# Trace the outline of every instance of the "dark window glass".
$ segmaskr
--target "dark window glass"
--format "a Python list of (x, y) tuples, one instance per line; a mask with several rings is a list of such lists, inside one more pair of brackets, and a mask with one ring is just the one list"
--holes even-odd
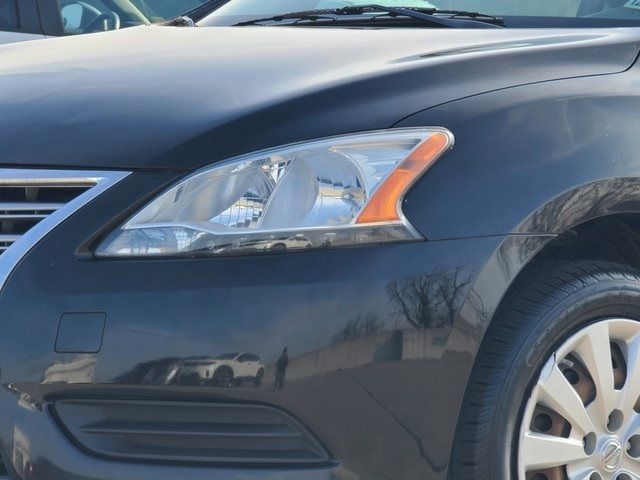
[(18, 24), (16, 2), (15, 0), (0, 0), (0, 29), (14, 29), (18, 28)]
[(203, 4), (207, 0), (130, 0), (143, 14), (153, 22), (164, 21), (191, 10)]
[(222, 354), (215, 357), (215, 359), (222, 360), (231, 360), (238, 356), (238, 353), (225, 353), (227, 354)]

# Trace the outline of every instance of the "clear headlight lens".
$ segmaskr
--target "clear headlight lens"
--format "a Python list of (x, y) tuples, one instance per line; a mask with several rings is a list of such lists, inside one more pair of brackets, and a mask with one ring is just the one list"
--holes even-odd
[(241, 157), (198, 171), (167, 190), (106, 238), (96, 251), (98, 256), (149, 256), (205, 253), (210, 254), (231, 254), (299, 249), (421, 239), (420, 235), (408, 224), (401, 211), (401, 202), (408, 189), (440, 155), (453, 145), (453, 134), (442, 128), (408, 128), (335, 137), (278, 148)]

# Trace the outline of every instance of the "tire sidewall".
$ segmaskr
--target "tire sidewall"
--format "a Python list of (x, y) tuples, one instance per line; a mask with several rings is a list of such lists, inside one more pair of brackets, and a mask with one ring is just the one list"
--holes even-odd
[[(550, 309), (541, 308), (518, 321), (534, 321), (515, 355), (513, 367), (509, 369), (497, 405), (494, 428), (492, 434), (492, 445), (505, 447), (493, 453), (492, 470), (496, 475), (490, 478), (517, 479), (518, 446), (523, 415), (527, 402), (545, 364), (562, 343), (584, 327), (602, 320), (620, 318), (640, 321), (640, 285), (629, 280), (619, 279), (612, 279), (591, 285), (569, 295)], [(512, 440), (505, 443), (504, 438)]]

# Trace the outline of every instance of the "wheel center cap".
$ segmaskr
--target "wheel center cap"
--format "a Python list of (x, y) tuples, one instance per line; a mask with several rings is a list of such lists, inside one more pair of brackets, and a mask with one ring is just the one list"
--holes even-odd
[(608, 471), (614, 471), (621, 465), (622, 461), (622, 447), (620, 443), (617, 439), (613, 439), (605, 443), (602, 449), (601, 457), (604, 468)]

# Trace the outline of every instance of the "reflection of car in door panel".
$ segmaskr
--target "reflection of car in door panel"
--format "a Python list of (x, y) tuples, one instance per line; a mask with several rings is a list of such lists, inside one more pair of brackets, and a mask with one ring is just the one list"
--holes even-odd
[(256, 355), (248, 353), (225, 353), (212, 358), (199, 358), (189, 359), (184, 362), (179, 374), (179, 383), (197, 385), (205, 383), (219, 386), (242, 385), (243, 381), (248, 380), (252, 381), (256, 386), (259, 386), (264, 374), (264, 366), (260, 357)]

